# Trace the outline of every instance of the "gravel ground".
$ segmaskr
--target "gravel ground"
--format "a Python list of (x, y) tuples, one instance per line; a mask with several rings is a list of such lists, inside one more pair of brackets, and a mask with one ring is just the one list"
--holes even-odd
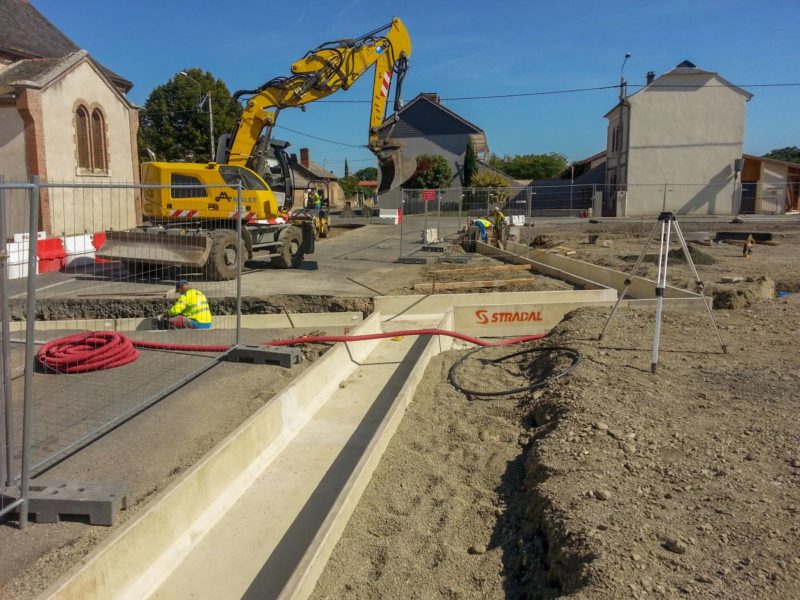
[[(585, 598), (589, 599), (701, 597), (716, 598), (800, 598), (800, 524), (800, 428), (798, 387), (800, 368), (796, 345), (800, 335), (800, 294), (782, 298), (751, 298), (735, 310), (714, 310), (730, 353), (722, 354), (705, 313), (664, 313), (658, 373), (650, 374), (654, 314), (650, 311), (621, 310), (602, 342), (595, 341), (609, 311), (585, 308), (570, 314), (545, 343), (575, 346), (584, 354), (583, 364), (571, 375), (538, 392), (507, 400), (470, 400), (449, 385), (446, 372), (461, 353), (453, 350), (432, 361), (404, 420), (391, 443), (316, 588), (313, 598)], [(784, 289), (797, 289), (800, 266), (797, 238), (788, 230), (779, 247), (757, 246), (754, 258), (745, 260), (733, 245), (705, 248), (718, 262), (697, 267), (709, 282), (725, 274), (773, 278)], [(618, 268), (630, 263), (624, 257), (641, 250), (642, 242), (611, 233), (612, 247), (586, 247), (580, 259), (604, 257)], [(504, 370), (477, 364), (469, 377), (491, 389), (524, 380), (529, 365), (507, 365)], [(676, 281), (689, 273), (675, 262)]]

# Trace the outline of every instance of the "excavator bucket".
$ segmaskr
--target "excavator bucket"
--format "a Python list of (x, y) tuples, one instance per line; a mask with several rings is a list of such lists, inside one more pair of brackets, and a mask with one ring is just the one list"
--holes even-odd
[(403, 149), (401, 144), (388, 141), (382, 145), (381, 149), (377, 154), (379, 166), (379, 178), (378, 193), (384, 193), (400, 186), (408, 180), (414, 173), (416, 169), (416, 158), (403, 154)]
[(161, 233), (111, 231), (106, 233), (106, 240), (104, 245), (96, 254), (99, 258), (114, 261), (121, 261), (125, 263), (202, 267), (206, 264), (212, 248), (212, 239), (207, 236), (198, 236), (176, 235)]

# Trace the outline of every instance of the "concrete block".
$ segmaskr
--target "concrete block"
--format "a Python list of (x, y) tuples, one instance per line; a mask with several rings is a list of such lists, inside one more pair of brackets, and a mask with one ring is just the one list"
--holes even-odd
[(113, 526), (120, 509), (127, 508), (128, 485), (124, 482), (98, 482), (64, 481), (44, 482), (34, 481), (30, 483), (29, 512), (33, 515), (37, 523), (59, 523), (62, 516), (88, 516), (91, 525)]
[(294, 347), (275, 347), (256, 345), (250, 345), (242, 344), (235, 347), (224, 356), (226, 361), (255, 364), (278, 364), (283, 367), (290, 368), (301, 361), (302, 355), (300, 348)]

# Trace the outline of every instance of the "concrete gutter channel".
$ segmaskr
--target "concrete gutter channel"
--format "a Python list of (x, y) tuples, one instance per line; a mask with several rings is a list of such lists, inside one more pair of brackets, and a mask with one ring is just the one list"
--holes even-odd
[[(79, 599), (91, 597), (138, 598), (208, 597), (221, 598), (308, 598), (409, 404), (431, 358), (452, 346), (452, 338), (435, 336), (412, 337), (337, 344), (151, 502), (149, 506), (96, 549), (41, 596), (46, 598)], [(487, 337), (536, 333), (550, 330), (566, 313), (580, 306), (613, 306), (626, 274), (521, 246), (512, 252), (479, 245), (479, 252), (520, 264), (532, 264), (536, 270), (568, 280), (585, 289), (566, 291), (376, 297), (374, 313), (362, 321), (353, 321), (352, 334), (436, 327)], [(671, 287), (667, 296), (675, 309), (694, 310), (703, 300), (693, 293)], [(655, 283), (642, 279), (630, 287), (635, 302), (650, 303)]]

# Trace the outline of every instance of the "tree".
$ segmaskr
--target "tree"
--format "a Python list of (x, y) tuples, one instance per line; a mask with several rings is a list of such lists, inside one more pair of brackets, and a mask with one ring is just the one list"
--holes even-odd
[(546, 154), (533, 154), (509, 156), (502, 156), (492, 155), (489, 159), (488, 164), (516, 179), (546, 179), (555, 177), (565, 171), (569, 164), (566, 156), (554, 152)]
[(191, 68), (184, 71), (188, 76), (177, 74), (167, 82), (152, 90), (140, 114), (140, 125), (138, 140), (142, 160), (148, 160), (146, 149), (154, 151), (159, 160), (183, 160), (193, 155), (195, 160), (213, 160), (209, 155), (209, 118), (206, 106), (198, 108), (201, 100), (208, 91), (212, 102), (215, 137), (222, 133), (232, 132), (236, 122), (236, 109), (227, 87), (221, 79), (217, 79), (210, 73), (197, 68)]
[(800, 147), (796, 146), (790, 146), (782, 148), (774, 149), (764, 155), (764, 157), (789, 162), (800, 163)]
[(366, 167), (355, 172), (354, 175), (356, 177), (361, 181), (370, 180), (377, 180), (378, 174), (377, 168), (373, 167)]
[(472, 181), (478, 172), (478, 168), (477, 157), (471, 139), (467, 145), (465, 155), (463, 181), (463, 186), (468, 187), (472, 186)]
[[(469, 192), (466, 192), (465, 198), (468, 198), (470, 203), (481, 198), (489, 198), (490, 202), (501, 203), (510, 196), (510, 182), (499, 174), (488, 171), (484, 171), (475, 174), (472, 180), (472, 187)], [(490, 187), (488, 197), (485, 192)], [(482, 190), (477, 192), (473, 188), (478, 188)]]
[(350, 176), (350, 172), (348, 163), (346, 158), (345, 157), (344, 170), (344, 177), (346, 178)]
[(446, 159), (439, 155), (420, 155), (416, 157), (417, 164), (415, 172), (412, 175), (403, 185), (404, 188), (415, 189), (438, 189), (450, 187), (453, 177), (452, 171)]

